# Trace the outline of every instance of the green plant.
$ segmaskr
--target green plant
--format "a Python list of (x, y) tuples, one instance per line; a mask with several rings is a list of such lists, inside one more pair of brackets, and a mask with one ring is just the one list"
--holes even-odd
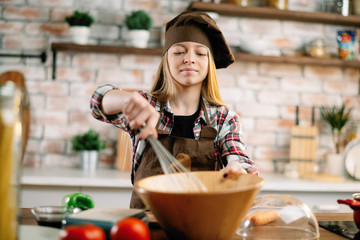
[(71, 140), (72, 146), (72, 150), (78, 152), (78, 151), (95, 150), (99, 151), (100, 150), (105, 148), (105, 141), (100, 139), (99, 135), (95, 130), (91, 129), (89, 131), (81, 135), (77, 135), (73, 136)]
[(139, 10), (137, 11), (132, 11), (131, 14), (127, 15), (126, 14), (125, 23), (126, 25), (129, 30), (149, 30), (152, 24), (152, 19), (150, 15), (143, 10)]
[(85, 11), (74, 11), (73, 15), (65, 17), (65, 21), (71, 26), (87, 26), (87, 27), (91, 26), (94, 21), (94, 19), (89, 12)]
[(331, 131), (332, 137), (335, 147), (336, 153), (340, 153), (340, 150), (342, 130), (350, 121), (351, 108), (346, 110), (346, 106), (344, 103), (340, 106), (325, 107), (325, 106), (320, 107), (320, 112), (322, 120), (326, 122), (329, 126)]

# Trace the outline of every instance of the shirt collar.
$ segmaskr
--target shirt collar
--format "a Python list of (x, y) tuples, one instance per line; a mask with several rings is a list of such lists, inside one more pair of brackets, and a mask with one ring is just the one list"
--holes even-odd
[[(201, 108), (199, 116), (199, 118), (202, 124), (204, 125), (211, 124), (207, 122), (204, 109), (206, 109), (206, 111), (209, 115), (210, 109), (210, 103), (203, 98), (202, 99), (203, 104), (201, 104)], [(166, 102), (166, 103), (162, 105), (162, 110), (166, 113), (172, 116), (173, 116), (173, 111), (172, 113), (171, 107), (169, 101)]]

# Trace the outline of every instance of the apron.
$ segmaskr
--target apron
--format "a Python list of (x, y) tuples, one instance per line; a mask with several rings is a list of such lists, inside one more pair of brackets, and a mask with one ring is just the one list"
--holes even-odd
[[(210, 126), (210, 122), (205, 108), (204, 108), (207, 124), (207, 126), (201, 128), (200, 139), (194, 139), (171, 136), (170, 133), (162, 130), (157, 129), (158, 135), (158, 139), (173, 156), (175, 156), (180, 153), (185, 153), (191, 158), (191, 171), (207, 171), (215, 169), (215, 154), (214, 141), (217, 135), (217, 130)], [(163, 174), (163, 172), (159, 161), (154, 151), (148, 142), (142, 156), (140, 165), (139, 166), (135, 173), (134, 184), (139, 180), (143, 178), (155, 175)], [(133, 190), (129, 208), (140, 208), (144, 210), (145, 206), (137, 193)]]

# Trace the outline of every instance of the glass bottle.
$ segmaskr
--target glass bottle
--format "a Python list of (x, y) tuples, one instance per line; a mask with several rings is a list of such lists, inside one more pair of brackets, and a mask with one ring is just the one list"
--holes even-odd
[(19, 208), (19, 186), (20, 179), (21, 163), (23, 156), (23, 150), (24, 144), (22, 113), (24, 101), (24, 91), (13, 82), (11, 81), (7, 81), (0, 85), (0, 187), (0, 239), (14, 240), (18, 238), (18, 222)]

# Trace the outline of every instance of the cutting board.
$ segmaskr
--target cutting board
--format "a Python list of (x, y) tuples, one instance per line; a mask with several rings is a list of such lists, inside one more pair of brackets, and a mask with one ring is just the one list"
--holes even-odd
[(116, 161), (117, 169), (121, 171), (129, 171), (131, 170), (132, 160), (133, 151), (132, 150), (132, 143), (130, 137), (127, 133), (122, 130), (118, 130), (117, 150), (116, 151)]
[(317, 141), (318, 131), (317, 127), (313, 126), (306, 127), (298, 126), (294, 126), (291, 130), (290, 153), (290, 161), (292, 164), (296, 164), (298, 168), (298, 172), (300, 177), (306, 177), (309, 175), (313, 174), (313, 170), (316, 164), (316, 157)]

